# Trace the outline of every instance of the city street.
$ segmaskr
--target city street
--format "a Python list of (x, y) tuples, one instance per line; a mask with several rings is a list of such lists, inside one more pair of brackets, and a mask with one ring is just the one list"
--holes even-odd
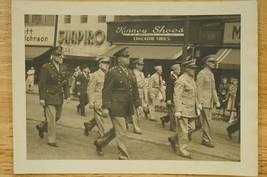
[[(80, 116), (76, 111), (77, 99), (68, 104), (64, 102), (62, 118), (58, 121), (57, 128), (57, 142), (60, 146), (58, 148), (54, 148), (47, 145), (46, 133), (44, 139), (39, 138), (38, 133), (35, 127), (38, 123), (44, 119), (42, 107), (39, 104), (39, 97), (36, 93), (37, 87), (34, 92), (26, 95), (27, 141), (27, 158), (32, 160), (35, 159), (41, 160), (48, 159), (78, 159), (90, 159), (97, 160), (95, 159), (117, 160), (117, 148), (115, 139), (103, 149), (105, 155), (102, 157), (97, 156), (93, 142), (97, 136), (97, 128), (95, 127), (90, 133), (87, 138), (84, 134), (83, 123), (92, 118), (93, 112), (87, 106), (86, 111), (87, 117)], [(127, 148), (131, 160), (189, 160), (175, 154), (171, 149), (167, 139), (173, 132), (169, 131), (169, 124), (164, 129), (161, 125), (160, 121), (156, 122), (152, 122), (144, 118), (141, 119), (142, 135), (133, 133), (132, 125), (130, 123), (127, 135), (128, 139), (127, 144)], [(213, 132), (213, 139), (216, 146), (215, 148), (210, 148), (200, 145), (202, 133), (200, 130), (192, 134), (192, 139), (189, 144), (189, 150), (192, 154), (193, 160), (218, 161), (240, 161), (240, 144), (238, 144), (238, 133), (233, 134), (233, 139), (229, 140), (225, 129), (229, 124), (226, 122), (219, 120), (212, 120), (211, 124)], [(107, 131), (112, 126), (110, 119), (105, 119), (105, 123)], [(167, 113), (157, 112), (157, 119)]]

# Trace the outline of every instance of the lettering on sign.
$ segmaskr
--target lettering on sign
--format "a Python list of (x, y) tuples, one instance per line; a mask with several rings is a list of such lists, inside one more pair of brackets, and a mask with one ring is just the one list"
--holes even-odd
[(105, 42), (106, 36), (104, 31), (100, 30), (95, 31), (95, 32), (91, 30), (83, 30), (85, 31), (79, 30), (60, 30), (59, 33), (58, 42), (61, 44), (70, 44), (81, 45), (79, 44), (88, 45), (101, 45)]
[(116, 33), (125, 36), (184, 36), (184, 28), (167, 28), (163, 25), (164, 26), (155, 26), (155, 27), (152, 31), (148, 31), (148, 29), (146, 29), (130, 28), (126, 26), (121, 26), (117, 27)]
[(241, 34), (241, 26), (239, 22), (233, 22), (231, 23), (225, 23), (224, 36), (224, 43), (235, 44), (240, 44)]
[[(54, 37), (54, 29), (55, 28), (51, 27), (28, 27), (24, 29), (24, 40), (26, 45), (53, 45)], [(40, 28), (41, 28), (43, 29), (41, 30)]]

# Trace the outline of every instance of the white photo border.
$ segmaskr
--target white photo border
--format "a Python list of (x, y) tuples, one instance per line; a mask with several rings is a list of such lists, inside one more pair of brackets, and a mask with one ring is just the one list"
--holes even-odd
[[(208, 174), (256, 176), (258, 172), (258, 114), (257, 110), (258, 106), (258, 72), (257, 27), (257, 4), (256, 0), (248, 1), (190, 2), (87, 2), (71, 2), (39, 1), (25, 1), (13, 0), (12, 5), (12, 56), (13, 78), (13, 120), (14, 148), (14, 174), (21, 174), (30, 173), (32, 174), (43, 173), (47, 174), (56, 173), (60, 174), (65, 173), (88, 173), (93, 174), (106, 173), (127, 174), (131, 173), (148, 174)], [(241, 69), (241, 113), (242, 117), (241, 126), (243, 131), (241, 131), (241, 151), (240, 162), (199, 161), (179, 161), (161, 160), (151, 161), (133, 160), (127, 161), (111, 160), (27, 160), (26, 147), (26, 93), (22, 86), (25, 86), (25, 68), (24, 18), (24, 14), (43, 14), (66, 15), (71, 15), (97, 15), (101, 14), (110, 15), (214, 15), (216, 14), (221, 15), (240, 14), (241, 16)]]

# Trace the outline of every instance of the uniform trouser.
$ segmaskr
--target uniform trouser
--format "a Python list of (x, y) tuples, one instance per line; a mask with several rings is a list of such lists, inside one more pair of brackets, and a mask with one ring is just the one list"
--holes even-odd
[(84, 115), (85, 113), (85, 107), (88, 103), (88, 95), (86, 94), (81, 94), (79, 98), (79, 102), (80, 102), (78, 106), (79, 108), (80, 106), (81, 111), (81, 115)]
[(201, 111), (200, 120), (202, 127), (203, 133), (202, 137), (202, 141), (208, 142), (212, 142), (212, 140), (210, 122), (212, 118), (212, 109), (210, 108), (203, 108)]
[(46, 119), (46, 120), (40, 123), (39, 126), (43, 131), (48, 133), (48, 142), (51, 143), (55, 143), (56, 141), (56, 122), (61, 118), (62, 110), (62, 105), (47, 105), (45, 106), (44, 107), (44, 112)]
[(103, 118), (104, 119), (102, 115), (102, 110), (101, 106), (100, 106), (96, 104), (95, 103), (94, 110), (94, 116), (90, 121), (86, 122), (85, 123), (86, 126), (89, 131), (95, 127), (93, 126), (97, 126), (98, 128), (98, 137), (100, 137), (104, 136), (105, 132), (104, 122)]
[(140, 119), (142, 114), (138, 114), (137, 110), (136, 109), (135, 107), (134, 110), (134, 115), (132, 117), (133, 124), (133, 128), (134, 132), (141, 132)]
[(156, 101), (156, 97), (155, 93), (152, 93), (149, 99), (148, 106), (150, 115), (149, 113), (149, 119), (153, 120), (157, 119), (155, 117), (155, 109)]
[(170, 122), (170, 130), (176, 130), (176, 121), (174, 115), (174, 105), (172, 104), (173, 105), (168, 105), (169, 120)]
[(119, 159), (129, 159), (129, 157), (128, 153), (126, 149), (125, 143), (127, 138), (126, 135), (127, 131), (126, 126), (126, 118), (124, 117), (111, 117), (111, 120), (113, 124), (113, 128), (108, 131), (104, 136), (98, 139), (97, 138), (97, 142), (101, 147), (105, 147), (112, 139), (116, 137), (117, 141), (117, 143)]
[(182, 118), (178, 119), (178, 117), (176, 120), (178, 128), (177, 127), (177, 132), (171, 137), (175, 142), (175, 143), (179, 145), (179, 150), (182, 152), (188, 151), (188, 141), (189, 143), (188, 136), (188, 132), (192, 132), (195, 128), (195, 119), (193, 118)]

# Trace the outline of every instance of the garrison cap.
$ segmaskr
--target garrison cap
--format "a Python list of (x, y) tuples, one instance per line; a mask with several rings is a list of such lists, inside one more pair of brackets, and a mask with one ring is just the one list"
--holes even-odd
[(162, 70), (162, 66), (158, 65), (160, 66), (155, 66), (154, 68), (156, 71), (161, 70)]
[(120, 50), (113, 54), (113, 56), (118, 57), (125, 56), (126, 57), (130, 56), (128, 49), (128, 47), (127, 47), (120, 49)]
[(143, 59), (144, 58), (140, 58), (138, 59), (134, 61), (133, 60), (133, 64), (139, 64), (143, 65), (144, 64)]
[(110, 57), (101, 57), (96, 60), (100, 63), (108, 63), (109, 65), (110, 61)]
[(185, 67), (193, 68), (197, 68), (196, 61), (196, 59), (192, 59), (192, 60), (185, 61), (185, 62), (181, 64)]
[(172, 71), (173, 70), (180, 69), (180, 64), (175, 64), (171, 66)]

